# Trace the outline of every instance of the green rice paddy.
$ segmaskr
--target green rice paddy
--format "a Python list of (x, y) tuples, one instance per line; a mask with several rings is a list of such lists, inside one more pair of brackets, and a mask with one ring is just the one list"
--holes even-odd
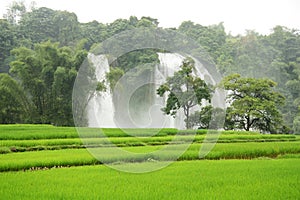
[[(300, 195), (300, 137), (295, 135), (263, 135), (258, 133), (238, 132), (223, 132), (211, 151), (203, 158), (199, 159), (199, 151), (204, 144), (206, 131), (200, 129), (194, 137), (190, 131), (179, 131), (175, 129), (130, 129), (132, 130), (108, 129), (104, 130), (105, 135), (99, 136), (99, 129), (91, 129), (80, 139), (75, 128), (63, 127), (56, 127), (48, 125), (0, 125), (0, 199), (297, 199)], [(185, 152), (177, 158), (175, 162), (169, 166), (157, 171), (140, 174), (134, 174), (118, 171), (110, 168), (102, 163), (110, 163), (116, 165), (121, 165), (125, 168), (143, 167), (174, 160), (181, 146), (185, 145), (191, 143)], [(131, 156), (115, 155), (110, 154), (114, 148), (120, 148), (127, 152), (135, 152)], [(169, 148), (165, 152), (159, 153), (167, 144)], [(96, 153), (100, 160), (96, 159), (90, 152)], [(134, 136), (127, 134), (132, 132)]]

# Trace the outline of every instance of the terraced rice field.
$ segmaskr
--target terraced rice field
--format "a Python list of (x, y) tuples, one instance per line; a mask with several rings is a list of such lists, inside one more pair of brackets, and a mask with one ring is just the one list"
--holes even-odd
[[(300, 195), (300, 137), (296, 135), (263, 135), (256, 133), (224, 131), (220, 136), (216, 145), (212, 144), (212, 150), (203, 158), (199, 158), (199, 152), (204, 145), (206, 130), (198, 130), (194, 137), (190, 131), (179, 131), (175, 129), (132, 129), (128, 132), (134, 133), (134, 137), (119, 129), (105, 129), (105, 135), (99, 135), (99, 129), (88, 129), (80, 139), (75, 128), (59, 127), (44, 125), (1, 125), (0, 130), (0, 199), (200, 199), (297, 199)], [(113, 169), (103, 164), (120, 165), (128, 169), (153, 166), (176, 159), (174, 163), (160, 170), (152, 172), (139, 174), (126, 173)], [(131, 156), (120, 154), (112, 154), (114, 148), (129, 152)], [(185, 151), (177, 157), (179, 150), (188, 143), (191, 143)], [(167, 145), (168, 149), (162, 153), (157, 153)], [(94, 157), (95, 153), (101, 156)]]

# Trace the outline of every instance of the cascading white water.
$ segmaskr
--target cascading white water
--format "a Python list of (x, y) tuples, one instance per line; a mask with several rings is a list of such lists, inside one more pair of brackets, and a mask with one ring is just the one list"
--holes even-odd
[(161, 73), (166, 77), (173, 76), (175, 72), (179, 70), (183, 60), (184, 60), (184, 57), (179, 54), (175, 53), (158, 53), (157, 52), (160, 63), (160, 64), (158, 68), (160, 72)]
[[(155, 73), (155, 81), (157, 88), (162, 84), (166, 82), (166, 78), (169, 77), (173, 76), (175, 72), (179, 71), (183, 60), (184, 60), (184, 57), (179, 54), (175, 53), (158, 53), (158, 56), (160, 63), (156, 68)], [(164, 127), (183, 129), (184, 127), (183, 119), (184, 119), (182, 109), (177, 112), (176, 118), (166, 115), (164, 115), (161, 111), (160, 114), (163, 115), (164, 123), (165, 121)], [(156, 97), (155, 102), (155, 104), (157, 104), (163, 107), (165, 106), (167, 98), (166, 94), (163, 98)]]
[(114, 122), (114, 109), (112, 97), (110, 88), (109, 84), (106, 80), (106, 73), (110, 72), (108, 61), (105, 55), (99, 55), (97, 56), (93, 54), (88, 54), (88, 58), (93, 64), (95, 68), (95, 73), (97, 81), (101, 82), (105, 81), (106, 92), (99, 92), (95, 94), (95, 95), (90, 101), (88, 105), (88, 121), (89, 127), (99, 127), (112, 128), (116, 127), (115, 123)]
[[(120, 125), (118, 121), (115, 123), (115, 112), (114, 108), (113, 95), (110, 88), (108, 81), (106, 81), (106, 73), (110, 72), (108, 61), (106, 55), (99, 55), (89, 54), (88, 59), (92, 62), (95, 67), (95, 73), (97, 81), (101, 82), (105, 80), (106, 92), (100, 92), (93, 97), (88, 104), (88, 121), (89, 127), (101, 127), (114, 128)], [(185, 127), (183, 110), (181, 108), (177, 113), (176, 118), (163, 114), (161, 108), (165, 106), (167, 97), (160, 98), (154, 91), (155, 98), (153, 104), (149, 106), (149, 113), (141, 113), (142, 115), (145, 114), (151, 118), (151, 122), (146, 126), (141, 127), (148, 128), (166, 128), (168, 127), (173, 128), (184, 129)], [(179, 54), (175, 53), (158, 53), (158, 57), (160, 62), (155, 68), (154, 77), (154, 81), (157, 89), (161, 84), (166, 83), (166, 78), (174, 75), (175, 72), (179, 70), (183, 60), (185, 58)], [(200, 62), (196, 60), (196, 70), (194, 74), (207, 81), (210, 82), (210, 80), (206, 80), (207, 78), (213, 80), (211, 76), (205, 68)], [(126, 124), (120, 126), (123, 126), (130, 129)], [(198, 107), (192, 110), (199, 109)], [(150, 120), (146, 120), (147, 122)]]

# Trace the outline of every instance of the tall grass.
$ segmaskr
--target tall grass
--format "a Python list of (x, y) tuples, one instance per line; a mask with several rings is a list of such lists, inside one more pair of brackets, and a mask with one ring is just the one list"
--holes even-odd
[(155, 136), (162, 136), (173, 135), (177, 134), (178, 130), (170, 128), (158, 129), (129, 129), (109, 128), (105, 128), (101, 129), (97, 128), (85, 128), (63, 127), (56, 127), (49, 125), (0, 125), (0, 140), (23, 140), (46, 139), (52, 139), (75, 138), (79, 138), (79, 136), (82, 138), (108, 137), (128, 137), (132, 136), (145, 137), (153, 136), (155, 133)]
[[(101, 161), (96, 160), (86, 149), (71, 149), (48, 151), (26, 152), (0, 155), (0, 171), (6, 171), (27, 169), (31, 167), (51, 167), (56, 165), (69, 166), (100, 164), (100, 161), (105, 163), (124, 162), (141, 162), (149, 160), (165, 161), (172, 160), (177, 156), (181, 146), (180, 145), (173, 145), (164, 152), (156, 151), (163, 148), (165, 146), (152, 146), (130, 147), (121, 148), (126, 151), (140, 153), (145, 153), (143, 154), (130, 154), (129, 156), (124, 154), (112, 154), (112, 149), (108, 147), (106, 148), (94, 148), (93, 151)], [(204, 158), (207, 159), (251, 159), (261, 157), (275, 157), (279, 155), (290, 154), (300, 154), (300, 142), (282, 143), (284, 142), (273, 142), (271, 143), (224, 143), (216, 144), (215, 148)], [(179, 160), (195, 160), (199, 159), (199, 151), (201, 147), (201, 144), (192, 144), (189, 148), (183, 155), (179, 157)]]
[[(130, 136), (139, 137), (149, 137), (153, 136), (160, 137), (164, 136), (181, 135), (189, 135), (193, 134), (200, 135), (205, 135), (207, 132), (207, 130), (179, 130), (170, 128), (156, 129), (133, 129), (105, 128), (101, 129), (97, 128), (85, 128), (63, 127), (56, 127), (49, 125), (0, 125), (0, 140), (23, 140), (46, 139), (54, 139), (75, 138), (79, 138), (79, 136), (82, 138), (108, 137), (132, 137)], [(227, 135), (233, 134), (234, 135), (261, 135), (256, 132), (234, 131), (222, 131), (222, 134)]]
[[(171, 144), (179, 144), (188, 142), (201, 143), (204, 141), (205, 135), (197, 135), (194, 137), (186, 135), (182, 135), (175, 138), (172, 136), (143, 137), (111, 137), (107, 139), (105, 138), (86, 138), (82, 140), (78, 138), (52, 139), (25, 140), (0, 140), (0, 154), (5, 153), (23, 151), (45, 150), (50, 149), (82, 148), (86, 146), (91, 147), (102, 147), (113, 146), (115, 145), (120, 147), (133, 146), (160, 145)], [(218, 143), (251, 142), (263, 142), (286, 141), (295, 141), (296, 137), (293, 135), (232, 135), (221, 135), (219, 138)]]
[[(155, 172), (142, 174), (134, 174), (124, 173), (102, 166), (95, 166), (55, 169), (43, 171), (26, 172), (6, 173), (0, 173), (0, 178), (1, 182), (0, 193), (1, 199), (147, 199), (231, 199), (299, 199), (300, 194), (299, 185), (300, 175), (299, 173), (300, 159), (281, 159), (279, 160), (231, 160), (209, 161), (191, 161), (177, 162), (164, 169)], [(134, 164), (124, 164), (124, 166), (129, 168), (136, 167), (142, 168), (153, 163), (136, 163)]]

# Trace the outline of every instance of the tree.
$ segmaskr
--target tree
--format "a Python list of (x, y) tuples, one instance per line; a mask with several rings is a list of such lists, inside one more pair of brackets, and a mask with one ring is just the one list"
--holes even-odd
[(213, 106), (209, 105), (204, 107), (199, 111), (196, 111), (196, 112), (190, 115), (189, 122), (190, 123), (189, 127), (196, 127), (200, 129), (209, 129), (207, 128), (214, 129), (218, 129), (218, 121), (221, 121), (224, 117), (224, 110), (221, 108), (214, 108)]
[(0, 123), (17, 123), (15, 122), (21, 123), (26, 121), (29, 120), (29, 115), (28, 115), (30, 107), (26, 96), (23, 90), (17, 82), (7, 74), (1, 73), (0, 76), (0, 103), (1, 101), (0, 108)]
[(42, 43), (36, 44), (34, 50), (22, 47), (12, 50), (12, 53), (15, 57), (15, 61), (11, 62), (11, 72), (19, 78), (25, 90), (31, 96), (30, 100), (32, 101), (33, 107), (32, 112), (37, 113), (34, 122), (37, 123), (52, 123), (56, 125), (73, 125), (72, 106), (72, 97), (73, 85), (79, 68), (86, 56), (86, 52), (84, 50), (76, 49), (75, 50), (68, 47), (63, 47), (59, 48), (59, 43), (44, 42)]
[(108, 34), (111, 36), (119, 33), (123, 31), (129, 30), (135, 28), (130, 24), (129, 20), (125, 19), (118, 19), (116, 20), (110, 24), (109, 23), (108, 30)]
[(154, 19), (150, 17), (143, 17), (138, 21), (137, 26), (138, 27), (157, 27), (159, 23), (157, 19)]
[(47, 8), (43, 7), (41, 8), (35, 9), (30, 12), (25, 13), (20, 20), (19, 24), (20, 34), (24, 37), (28, 39), (33, 43), (37, 43), (44, 42), (50, 40), (54, 42), (59, 42), (61, 46), (70, 45), (74, 45), (79, 37), (79, 33), (80, 27), (78, 22), (77, 17), (74, 13), (70, 13), (66, 11), (57, 11)]
[(124, 75), (124, 71), (122, 69), (118, 68), (112, 68), (111, 66), (110, 71), (110, 72), (106, 74), (106, 79), (108, 80), (111, 90), (113, 90), (120, 78)]
[(197, 105), (201, 106), (203, 100), (208, 100), (210, 102), (211, 92), (207, 84), (200, 78), (193, 75), (193, 70), (195, 66), (194, 60), (190, 58), (186, 58), (180, 67), (181, 69), (177, 72), (174, 73), (174, 76), (168, 77), (166, 83), (162, 84), (157, 90), (157, 94), (162, 97), (167, 93), (168, 97), (167, 98), (166, 106), (161, 110), (166, 114), (175, 117), (178, 109), (183, 108), (184, 114), (186, 118), (185, 123), (186, 121), (186, 128), (188, 129), (192, 128), (190, 122), (191, 108)]
[(9, 24), (7, 20), (1, 19), (0, 20), (0, 73), (3, 72), (8, 72), (8, 68), (9, 68), (7, 61), (10, 55), (10, 51), (13, 49), (16, 44), (16, 33), (11, 24)]
[(57, 37), (57, 33), (55, 29), (56, 25), (54, 21), (55, 11), (51, 9), (43, 7), (38, 9), (25, 13), (20, 20), (19, 24), (20, 32), (25, 38), (30, 39), (31, 42), (34, 43), (44, 42), (50, 39), (56, 39)]
[(76, 14), (67, 12), (68, 11), (55, 11), (55, 14), (52, 20), (54, 21), (55, 27), (55, 31), (57, 34), (57, 38), (53, 38), (55, 39), (53, 40), (58, 42), (63, 46), (73, 44), (75, 43), (79, 36), (79, 22), (78, 22)]
[(231, 122), (232, 126), (232, 129), (243, 129), (247, 131), (251, 129), (255, 129), (259, 130), (263, 132), (276, 133), (278, 129), (283, 127), (282, 116), (278, 109), (278, 105), (283, 105), (284, 101), (284, 97), (279, 92), (275, 92), (273, 87), (277, 86), (275, 82), (269, 79), (243, 78), (238, 74), (233, 74), (226, 77), (222, 80), (222, 84), (226, 90), (229, 90), (229, 94), (227, 97), (228, 103), (230, 103), (230, 107), (227, 111), (227, 121)]
[(80, 24), (81, 32), (81, 36), (85, 39), (87, 40), (86, 48), (89, 50), (92, 46), (103, 41), (107, 38), (108, 33), (107, 32), (107, 26), (94, 20), (94, 21), (86, 23), (82, 23)]
[(222, 53), (221, 50), (226, 41), (226, 34), (225, 29), (222, 22), (217, 25), (205, 26), (203, 26), (199, 24), (194, 24), (193, 22), (189, 21), (185, 21), (179, 26), (178, 31), (179, 32), (184, 34), (196, 41), (199, 44), (209, 53), (214, 60), (215, 61), (217, 61), (218, 56)]

